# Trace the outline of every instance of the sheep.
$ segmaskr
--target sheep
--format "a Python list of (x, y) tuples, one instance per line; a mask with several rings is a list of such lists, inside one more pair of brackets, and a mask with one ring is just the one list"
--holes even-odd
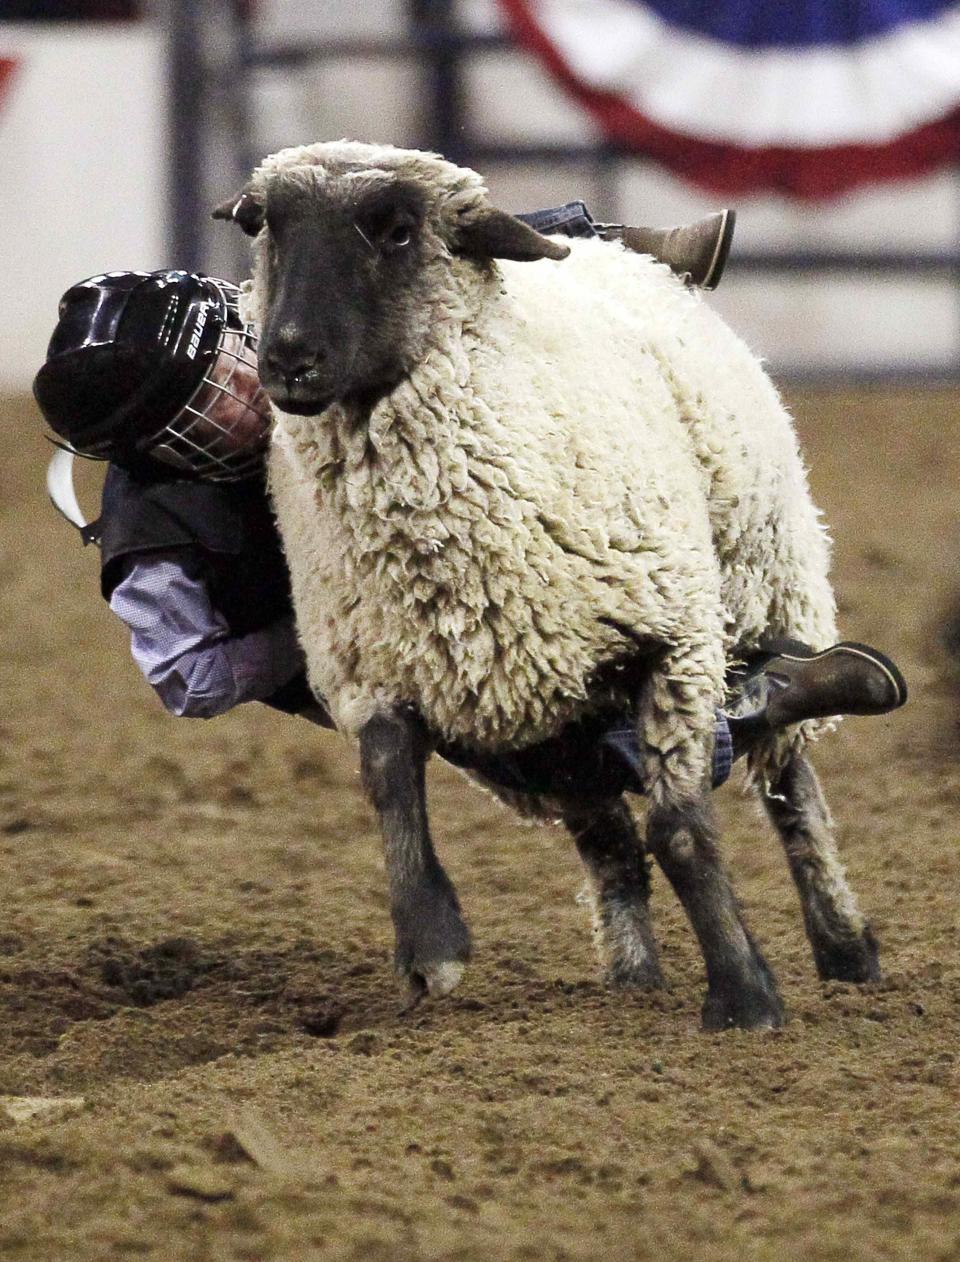
[[(785, 1016), (774, 978), (745, 924), (719, 854), (707, 787), (715, 707), (722, 701), (725, 664), (777, 635), (825, 646), (836, 638), (828, 539), (812, 502), (791, 419), (755, 357), (702, 301), (656, 261), (599, 241), (547, 239), (493, 206), (479, 175), (433, 154), (344, 141), (287, 148), (263, 161), (241, 194), (214, 211), (257, 238), (246, 312), (261, 327), (260, 370), (277, 416), (268, 470), (312, 686), (327, 700), (339, 729), (359, 742), (363, 783), (381, 820), (396, 937), (396, 966), (414, 993), (444, 994), (457, 985), (470, 942), (454, 889), (435, 853), (428, 829), (424, 767), (437, 738), (489, 753), (552, 738), (598, 706), (597, 679), (611, 663), (624, 665), (621, 704), (636, 715), (648, 792), (646, 842), (684, 906), (703, 952), (708, 980), (701, 1018), (706, 1029), (779, 1027)], [(820, 975), (864, 980), (877, 975), (876, 946), (837, 861), (825, 803), (803, 749), (826, 725), (808, 722), (770, 739), (753, 755), (751, 773), (787, 852)], [(664, 984), (648, 913), (645, 850), (623, 799), (560, 801), (513, 794), (514, 806), (567, 823), (587, 867), (614, 982), (643, 987)]]

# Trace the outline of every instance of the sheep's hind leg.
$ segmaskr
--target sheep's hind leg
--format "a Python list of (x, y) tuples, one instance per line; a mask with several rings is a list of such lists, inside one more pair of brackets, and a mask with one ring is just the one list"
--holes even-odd
[(395, 968), (406, 981), (413, 1003), (427, 994), (436, 997), (449, 993), (459, 981), (470, 952), (470, 936), (461, 914), (456, 891), (435, 854), (430, 836), (426, 809), (425, 766), (430, 751), (421, 725), (415, 716), (396, 710), (375, 715), (360, 731), (362, 781), (379, 815), (384, 842), (391, 901), (391, 913), (396, 933)]
[(658, 988), (664, 985), (657, 948), (649, 916), (649, 876), (643, 846), (628, 804), (622, 798), (602, 805), (572, 806), (564, 810), (563, 817), (587, 870), (598, 945), (609, 985), (616, 988)]
[(784, 845), (790, 869), (800, 896), (805, 925), (820, 978), (860, 982), (880, 979), (877, 943), (847, 883), (834, 843), (829, 813), (816, 776), (808, 760), (795, 753), (763, 793), (764, 806)]
[(784, 1010), (771, 972), (746, 927), (716, 846), (707, 793), (700, 800), (685, 804), (651, 804), (647, 824), (647, 843), (680, 899), (700, 943), (706, 966), (708, 989), (702, 1011), (703, 1026), (706, 1030), (779, 1028), (784, 1022)]

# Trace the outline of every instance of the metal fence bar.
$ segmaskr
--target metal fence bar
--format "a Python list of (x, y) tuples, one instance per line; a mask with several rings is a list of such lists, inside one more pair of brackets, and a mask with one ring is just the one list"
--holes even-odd
[(920, 273), (925, 274), (952, 272), (960, 276), (960, 252), (946, 252), (830, 251), (745, 251), (738, 249), (731, 256), (728, 266), (732, 270), (769, 271), (773, 270), (813, 272), (859, 272)]
[(888, 389), (902, 387), (915, 391), (919, 388), (933, 391), (956, 386), (960, 377), (957, 371), (940, 363), (920, 364), (913, 361), (907, 364), (891, 364), (879, 366), (839, 364), (835, 366), (823, 365), (809, 368), (777, 369), (774, 374), (777, 384), (789, 389), (796, 388), (808, 389), (865, 388)]
[(206, 79), (202, 54), (203, 15), (201, 6), (192, 0), (166, 0), (166, 29), (168, 33), (168, 85), (169, 155), (167, 174), (171, 257), (184, 269), (197, 270), (203, 267), (204, 172)]
[(446, 155), (454, 162), (463, 162), (471, 149), (466, 112), (462, 53), (463, 43), (458, 27), (454, 0), (416, 0), (410, 5), (410, 45), (420, 58), (424, 68), (426, 95), (429, 105), (425, 122), (426, 140), (429, 147)]
[(479, 52), (491, 50), (498, 51), (515, 47), (505, 36), (465, 32), (457, 29), (425, 24), (434, 20), (419, 16), (412, 20), (410, 36), (403, 40), (370, 41), (365, 39), (298, 42), (277, 41), (271, 44), (254, 45), (248, 49), (245, 64), (252, 66), (288, 67), (319, 60), (356, 59), (396, 59), (403, 60), (420, 57), (426, 52), (439, 49), (454, 53), (461, 51)]

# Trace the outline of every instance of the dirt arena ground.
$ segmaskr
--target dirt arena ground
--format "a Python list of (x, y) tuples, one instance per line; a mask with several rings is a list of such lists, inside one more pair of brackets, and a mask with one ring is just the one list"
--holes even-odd
[(793, 396), (816, 491), (833, 527), (843, 633), (884, 646), (901, 662), (913, 691), (909, 707), (883, 720), (850, 720), (816, 751), (851, 877), (881, 941), (887, 980), (866, 988), (816, 981), (784, 861), (774, 838), (735, 782), (719, 793), (728, 855), (752, 925), (778, 975), (792, 1018), (779, 1034), (700, 1035), (701, 958), (663, 878), (655, 877), (655, 912), (672, 989), (658, 998), (606, 993), (598, 980), (573, 848), (562, 831), (526, 828), (452, 772), (430, 771), (435, 833), (475, 932), (475, 960), (455, 996), (402, 1017), (389, 962), (391, 937), (378, 835), (358, 787), (354, 752), (335, 737), (255, 706), (209, 724), (169, 720), (130, 663), (123, 633), (97, 595), (97, 559), (47, 507), (41, 481), (48, 451), (28, 403), (1, 405), (6, 453), (0, 473), (0, 635), (0, 1256), (4, 1261), (141, 1257), (165, 1261), (361, 1259), (365, 1262), (635, 1259), (960, 1259), (960, 893), (958, 691), (937, 636), (942, 617), (960, 591), (960, 394), (936, 391)]

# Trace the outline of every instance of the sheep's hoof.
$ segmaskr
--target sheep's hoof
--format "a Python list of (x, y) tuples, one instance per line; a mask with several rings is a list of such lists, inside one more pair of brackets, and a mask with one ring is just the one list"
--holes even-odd
[(462, 978), (465, 965), (454, 961), (447, 961), (430, 968), (408, 974), (405, 979), (406, 999), (400, 1015), (407, 1015), (413, 1012), (426, 997), (442, 998), (454, 990)]
[(658, 962), (654, 959), (648, 959), (642, 962), (618, 960), (611, 963), (606, 971), (605, 980), (607, 987), (613, 990), (656, 990), (665, 988), (666, 983)]
[(709, 1032), (723, 1031), (731, 1029), (762, 1030), (779, 1029), (785, 1024), (786, 1016), (783, 1004), (772, 983), (747, 987), (719, 987), (709, 990), (702, 1011), (702, 1028)]
[(882, 975), (880, 966), (877, 942), (870, 928), (866, 927), (860, 936), (843, 940), (826, 941), (814, 944), (814, 959), (819, 979), (862, 983), (879, 981)]
[(414, 1003), (410, 1006), (415, 1006), (424, 997), (441, 998), (452, 992), (461, 981), (464, 971), (464, 965), (456, 961), (446, 961), (411, 974), (408, 979), (408, 988)]
[(420, 915), (404, 930), (398, 931), (395, 965), (397, 972), (404, 981), (409, 999), (408, 1009), (415, 1008), (423, 998), (440, 998), (452, 992), (461, 980), (471, 947), (469, 932), (456, 906), (442, 898), (434, 903), (429, 915), (421, 908)]

